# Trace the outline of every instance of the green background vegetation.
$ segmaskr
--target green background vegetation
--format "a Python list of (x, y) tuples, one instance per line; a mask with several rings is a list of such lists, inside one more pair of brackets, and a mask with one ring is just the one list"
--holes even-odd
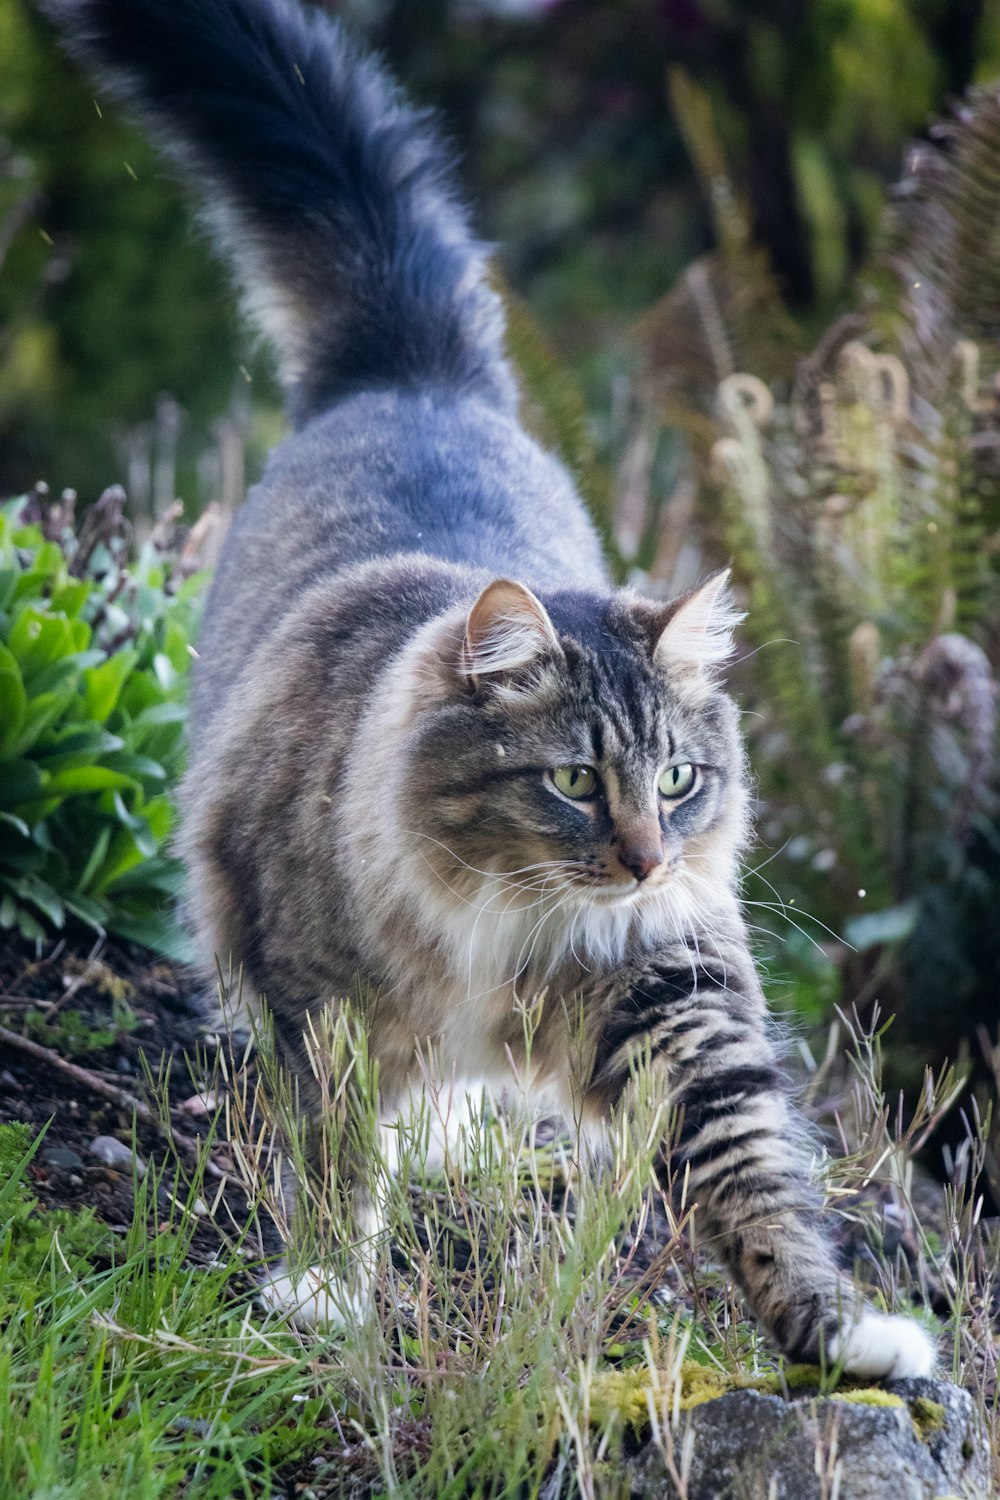
[[(563, 0), (542, 6), (486, 6), (436, 0), (351, 0), (334, 7), (381, 50), (415, 97), (438, 107), (459, 150), (461, 175), (484, 233), (498, 240), (504, 273), (581, 379), (602, 441), (615, 446), (614, 389), (626, 364), (626, 330), (711, 240), (711, 213), (668, 98), (666, 68), (681, 67), (707, 91), (733, 177), (749, 195), (756, 239), (766, 247), (795, 316), (815, 331), (843, 305), (857, 267), (867, 258), (888, 182), (898, 175), (905, 143), (971, 81), (1000, 73), (1000, 9), (995, 0), (631, 0)], [(236, 321), (232, 294), (147, 145), (61, 57), (28, 0), (0, 0), (0, 354), (0, 493), (14, 493), (39, 477), (89, 493), (128, 475), (128, 455), (146, 451), (163, 391), (182, 403), (179, 488), (195, 504), (212, 492), (215, 424), (235, 410), (250, 439), (251, 467), (275, 435), (276, 394), (264, 359)]]

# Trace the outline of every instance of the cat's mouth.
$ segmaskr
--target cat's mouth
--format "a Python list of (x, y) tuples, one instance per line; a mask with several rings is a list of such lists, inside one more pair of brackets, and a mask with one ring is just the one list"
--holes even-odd
[(647, 882), (631, 881), (604, 885), (588, 886), (585, 891), (585, 900), (604, 906), (621, 906), (634, 904), (641, 897), (652, 893), (653, 889), (659, 889), (659, 882), (656, 887), (650, 887)]
[(675, 856), (655, 874), (642, 881), (633, 879), (602, 883), (586, 882), (583, 887), (583, 893), (586, 901), (603, 906), (625, 906), (637, 904), (641, 900), (657, 896), (671, 883), (680, 863), (680, 858)]

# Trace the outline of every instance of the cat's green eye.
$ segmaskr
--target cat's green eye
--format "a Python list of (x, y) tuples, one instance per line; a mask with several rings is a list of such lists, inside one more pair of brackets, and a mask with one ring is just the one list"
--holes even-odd
[(585, 765), (566, 765), (553, 769), (551, 775), (553, 782), (558, 790), (567, 797), (580, 800), (592, 797), (596, 792), (599, 784), (597, 774), (592, 768)]
[(660, 795), (666, 799), (676, 800), (687, 795), (695, 785), (697, 778), (697, 769), (691, 764), (682, 764), (668, 768), (659, 779), (658, 788)]

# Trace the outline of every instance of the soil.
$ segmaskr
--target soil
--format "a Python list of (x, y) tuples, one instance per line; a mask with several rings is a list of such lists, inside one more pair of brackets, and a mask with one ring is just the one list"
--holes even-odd
[[(99, 1219), (121, 1233), (133, 1218), (133, 1170), (128, 1157), (109, 1166), (89, 1149), (97, 1136), (134, 1147), (145, 1163), (172, 1163), (192, 1157), (211, 1126), (213, 1111), (204, 1108), (204, 1096), (215, 1085), (219, 1047), (242, 1046), (246, 1038), (220, 1038), (208, 999), (191, 973), (158, 959), (134, 945), (109, 941), (97, 947), (61, 940), (37, 955), (32, 947), (8, 941), (0, 950), (0, 1026), (83, 1070), (71, 1076), (47, 1056), (32, 1055), (0, 1035), (0, 1122), (23, 1121), (45, 1136), (29, 1168), (32, 1190), (43, 1207), (92, 1208)], [(866, 1262), (875, 1272), (873, 1241), (880, 1243), (882, 1256), (917, 1269), (919, 1249), (913, 1227), (899, 1221), (889, 1195), (874, 1185), (832, 1221), (837, 1225), (844, 1264), (863, 1276)], [(649, 1285), (653, 1276), (669, 1295), (684, 1296), (681, 1272), (657, 1253), (669, 1238), (664, 1215), (654, 1202), (643, 1234), (622, 1247), (627, 1281)], [(937, 1231), (942, 1244), (950, 1242), (943, 1191), (931, 1178), (917, 1178), (921, 1227)], [(211, 1147), (213, 1177), (206, 1186), (218, 1191), (240, 1223), (246, 1222), (247, 1202), (230, 1178), (224, 1140)], [(207, 1262), (217, 1253), (221, 1237), (207, 1214), (193, 1237), (192, 1259)], [(929, 1278), (925, 1260), (918, 1275), (932, 1308), (944, 1317), (949, 1311), (944, 1289)], [(262, 1254), (276, 1253), (279, 1245), (272, 1226), (258, 1225), (257, 1241)], [(470, 1246), (457, 1243), (446, 1248), (459, 1275), (470, 1255)], [(173, 1150), (159, 1119), (157, 1097), (169, 1099)], [(393, 1259), (405, 1265), (405, 1251), (396, 1246)], [(995, 1324), (1000, 1327), (1000, 1308), (992, 1308)], [(109, 1089), (119, 1097), (105, 1098), (100, 1089)]]
[[(0, 1035), (0, 1124), (19, 1120), (45, 1135), (28, 1169), (32, 1191), (42, 1208), (92, 1208), (98, 1218), (120, 1233), (132, 1223), (133, 1213), (132, 1147), (144, 1165), (169, 1165), (194, 1159), (212, 1124), (213, 1109), (204, 1107), (223, 1040), (212, 1028), (210, 1010), (192, 975), (132, 944), (109, 941), (97, 946), (59, 941), (36, 955), (32, 946), (8, 942), (0, 950), (0, 1026), (82, 1072), (64, 1071), (51, 1057), (33, 1055)], [(220, 1238), (207, 1219), (195, 1232), (191, 1258), (208, 1261), (218, 1250)], [(100, 1137), (128, 1149), (109, 1164), (89, 1148)], [(225, 1186), (232, 1212), (246, 1214), (246, 1201), (235, 1186)], [(163, 1098), (169, 1100), (174, 1149), (159, 1118)], [(213, 1166), (222, 1174), (227, 1161), (221, 1144), (212, 1150)]]

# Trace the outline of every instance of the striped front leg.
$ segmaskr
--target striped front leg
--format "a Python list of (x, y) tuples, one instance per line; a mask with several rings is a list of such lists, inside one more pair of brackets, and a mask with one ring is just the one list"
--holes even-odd
[(661, 953), (613, 987), (599, 1007), (593, 1066), (585, 1099), (591, 1113), (617, 1104), (630, 1080), (635, 1058), (647, 1051), (678, 1124), (673, 1144), (665, 1147), (660, 1166), (663, 1180), (684, 1181), (699, 1239), (726, 1264), (756, 1316), (787, 1355), (795, 1360), (841, 1362), (848, 1371), (869, 1377), (927, 1374), (933, 1365), (933, 1351), (923, 1332), (909, 1319), (888, 1317), (865, 1307), (849, 1280), (840, 1274), (809, 1175), (809, 1162), (768, 1034), (764, 1000), (750, 956), (744, 945), (733, 943), (707, 957), (681, 946)]

